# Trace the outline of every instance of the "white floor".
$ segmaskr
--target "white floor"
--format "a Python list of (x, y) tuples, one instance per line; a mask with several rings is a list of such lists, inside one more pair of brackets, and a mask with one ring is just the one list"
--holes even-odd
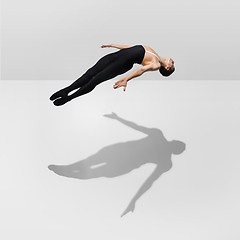
[[(89, 94), (74, 100), (61, 107), (55, 107), (48, 99), (51, 94), (72, 82), (70, 81), (0, 81), (0, 98), (1, 115), (0, 122), (1, 131), (0, 138), (1, 177), (0, 186), (1, 191), (0, 206), (0, 239), (9, 240), (22, 239), (29, 240), (56, 239), (63, 240), (68, 239), (143, 240), (240, 240), (239, 224), (240, 220), (240, 157), (239, 148), (240, 122), (240, 81), (134, 81), (130, 82), (126, 91), (112, 89), (114, 79), (99, 86)], [(139, 157), (142, 162), (146, 153), (146, 163), (155, 157), (153, 150), (147, 152), (152, 146), (145, 146), (141, 140), (146, 134), (129, 127), (116, 120), (103, 115), (113, 113), (144, 128), (154, 128), (160, 130), (167, 141), (176, 140), (186, 143), (186, 150), (178, 155), (168, 155), (172, 160), (172, 168), (155, 181), (150, 189), (137, 200), (134, 211), (121, 216), (134, 196), (156, 167), (154, 163), (145, 164), (127, 174), (110, 178), (102, 177), (98, 178), (82, 179), (61, 176), (48, 169), (48, 165), (69, 165), (96, 156), (105, 151), (106, 161), (114, 161), (114, 156), (125, 156), (125, 167), (129, 167), (132, 161), (137, 164), (135, 153), (131, 146), (139, 146)]]

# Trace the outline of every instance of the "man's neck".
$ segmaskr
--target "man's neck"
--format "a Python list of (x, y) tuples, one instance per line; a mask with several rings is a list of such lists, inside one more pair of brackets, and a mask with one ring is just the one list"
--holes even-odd
[(159, 56), (160, 58), (160, 62), (161, 66), (165, 67), (166, 65), (166, 61), (167, 59), (163, 57)]

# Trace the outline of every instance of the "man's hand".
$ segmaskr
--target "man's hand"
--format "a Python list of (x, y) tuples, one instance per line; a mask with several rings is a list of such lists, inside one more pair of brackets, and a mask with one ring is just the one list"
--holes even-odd
[(101, 48), (112, 47), (112, 44), (108, 44), (106, 45), (102, 45)]
[(114, 84), (113, 88), (116, 89), (120, 87), (124, 87), (124, 92), (126, 90), (127, 84), (127, 80), (124, 78), (121, 79)]
[(121, 217), (122, 217), (128, 213), (131, 212), (133, 212), (135, 208), (135, 203), (134, 202), (130, 202), (130, 203), (126, 209), (122, 214)]
[(103, 116), (113, 119), (117, 119), (118, 117), (118, 115), (113, 112), (111, 114), (107, 114), (103, 115)]

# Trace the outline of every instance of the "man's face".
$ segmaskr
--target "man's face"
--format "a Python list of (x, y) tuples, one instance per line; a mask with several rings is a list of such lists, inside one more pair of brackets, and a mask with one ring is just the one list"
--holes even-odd
[(169, 69), (173, 70), (174, 68), (174, 61), (170, 58), (167, 59), (167, 64), (165, 68), (167, 69), (165, 70), (171, 70)]

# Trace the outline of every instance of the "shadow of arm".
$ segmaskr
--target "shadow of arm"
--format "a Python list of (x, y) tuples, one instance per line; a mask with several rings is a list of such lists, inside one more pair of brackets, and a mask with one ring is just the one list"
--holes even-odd
[(150, 129), (146, 127), (140, 126), (135, 123), (124, 119), (119, 117), (117, 114), (113, 113), (112, 114), (108, 114), (104, 115), (106, 117), (117, 120), (123, 124), (133, 129), (144, 133), (148, 135), (150, 134)]
[(121, 216), (121, 217), (125, 215), (126, 214), (131, 211), (133, 212), (135, 208), (135, 204), (140, 197), (147, 191), (149, 190), (154, 182), (155, 181), (161, 176), (164, 171), (158, 165), (153, 172), (143, 184), (133, 198), (126, 209)]

